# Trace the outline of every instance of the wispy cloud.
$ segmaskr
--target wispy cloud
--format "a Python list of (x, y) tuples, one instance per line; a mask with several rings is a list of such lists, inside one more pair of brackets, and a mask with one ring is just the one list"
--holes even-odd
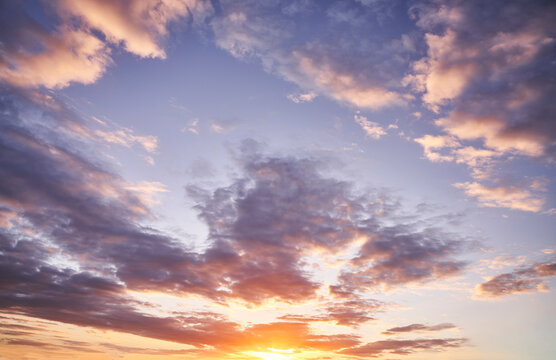
[(312, 102), (317, 96), (318, 95), (312, 92), (308, 92), (306, 93), (301, 93), (297, 94), (293, 93), (287, 95), (287, 98), (291, 101), (297, 104), (307, 102)]
[[(350, 44), (357, 40), (348, 37), (344, 39), (337, 39), (339, 32), (330, 37), (318, 36), (304, 44), (292, 45), (291, 41), (296, 27), (285, 7), (280, 4), (266, 3), (242, 3), (230, 1), (221, 1), (222, 16), (216, 19), (212, 23), (216, 44), (238, 58), (259, 58), (265, 69), (295, 83), (309, 94), (325, 95), (343, 103), (369, 109), (376, 109), (388, 106), (405, 104), (412, 96), (399, 92), (403, 86), (391, 86), (397, 89), (391, 89), (386, 79), (381, 78), (375, 70), (382, 66), (375, 53), (402, 52), (410, 51), (408, 47), (402, 47), (403, 41), (396, 39), (379, 49), (370, 46), (364, 49), (350, 46), (344, 50), (360, 52), (357, 56), (361, 59), (367, 59), (367, 64), (358, 64), (356, 68), (350, 68), (351, 64), (345, 63), (345, 58), (338, 51), (343, 49), (341, 44)], [(373, 9), (359, 6), (359, 11), (370, 17), (376, 14)], [(327, 13), (339, 15), (327, 17), (330, 21), (335, 22), (341, 12), (337, 9)], [(338, 47), (331, 45), (330, 40), (339, 41)], [(318, 7), (313, 7), (311, 11), (323, 11)], [(355, 23), (347, 22), (345, 26), (355, 26)], [(392, 73), (392, 67), (382, 70)], [(291, 16), (302, 15), (304, 12), (297, 12)], [(294, 98), (303, 101), (302, 97), (297, 96)]]
[(457, 329), (456, 325), (449, 323), (441, 323), (443, 324), (432, 325), (416, 324), (412, 324), (404, 326), (391, 328), (381, 333), (383, 334), (388, 335), (393, 335), (411, 332), (432, 332), (445, 330), (450, 329)]
[(507, 208), (525, 211), (537, 212), (542, 209), (544, 202), (544, 198), (536, 192), (535, 188), (528, 189), (516, 186), (506, 186), (502, 185), (488, 186), (475, 182), (454, 183), (455, 187), (463, 189), (468, 196), (477, 198), (482, 206), (491, 207), (498, 207)]
[(381, 127), (378, 123), (374, 122), (368, 120), (368, 118), (357, 113), (354, 117), (356, 123), (361, 126), (364, 131), (368, 137), (370, 137), (374, 139), (378, 139), (382, 136), (387, 134), (383, 127)]

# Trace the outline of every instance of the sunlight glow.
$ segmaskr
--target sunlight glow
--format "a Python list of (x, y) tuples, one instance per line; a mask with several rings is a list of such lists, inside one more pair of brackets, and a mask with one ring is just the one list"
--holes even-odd
[(257, 358), (265, 360), (287, 360), (292, 358), (288, 355), (285, 354), (290, 354), (294, 352), (294, 349), (280, 349), (268, 348), (267, 350), (272, 351), (270, 352), (261, 352), (249, 351), (245, 353), (249, 355), (257, 357)]

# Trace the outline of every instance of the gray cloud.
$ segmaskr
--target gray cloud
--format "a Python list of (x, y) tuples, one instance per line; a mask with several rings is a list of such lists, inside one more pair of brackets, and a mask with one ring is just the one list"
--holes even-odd
[(405, 326), (391, 328), (381, 333), (387, 335), (392, 335), (401, 333), (414, 332), (420, 332), (427, 331), (425, 332), (434, 331), (440, 331), (448, 329), (453, 329), (458, 328), (454, 324), (448, 323), (439, 324), (430, 326), (422, 324), (412, 324)]
[(491, 298), (500, 297), (512, 294), (541, 291), (547, 291), (548, 289), (544, 282), (544, 279), (552, 276), (556, 276), (556, 262), (548, 262), (546, 263), (538, 263), (529, 267), (517, 269), (512, 272), (500, 274), (493, 277), (486, 282), (477, 286), (477, 293), (478, 297), (484, 297)]
[(440, 339), (427, 339), (405, 340), (385, 340), (373, 342), (357, 347), (344, 350), (341, 353), (354, 356), (363, 357), (378, 357), (386, 354), (409, 355), (417, 351), (442, 351), (463, 346), (467, 340), (463, 338), (444, 338)]
[(406, 78), (424, 93), (423, 100), (438, 112), (443, 105), (448, 105), (449, 114), (435, 121), (443, 130), (463, 140), (481, 140), (486, 148), (504, 152), (535, 156), (553, 157), (556, 143), (556, 131), (551, 115), (555, 110), (552, 99), (556, 93), (554, 82), (549, 80), (555, 76), (552, 61), (555, 45), (556, 27), (551, 17), (556, 9), (553, 2), (512, 0), (483, 2), (467, 1), (432, 1), (419, 4), (413, 7), (419, 26), (427, 33), (425, 37), (429, 48), (427, 56), (414, 64), (415, 73)]

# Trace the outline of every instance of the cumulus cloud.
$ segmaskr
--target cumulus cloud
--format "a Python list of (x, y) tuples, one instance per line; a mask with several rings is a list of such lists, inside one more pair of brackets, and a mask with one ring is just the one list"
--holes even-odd
[[(111, 55), (111, 46), (122, 45), (128, 51), (142, 57), (166, 57), (160, 41), (167, 35), (169, 23), (188, 16), (198, 22), (213, 12), (210, 3), (196, 0), (130, 1), (115, 2), (100, 0), (70, 1), (61, 0), (45, 4), (44, 15), (61, 24), (54, 28), (36, 20), (33, 14), (36, 10), (29, 4), (13, 2), (2, 2), (2, 18), (0, 31), (2, 44), (0, 67), (0, 80), (13, 85), (27, 87), (44, 86), (48, 88), (63, 88), (74, 82), (89, 84), (95, 82), (112, 62)], [(99, 31), (103, 36), (97, 36)]]
[(405, 225), (385, 226), (375, 230), (361, 248), (357, 256), (351, 260), (351, 266), (343, 270), (338, 279), (338, 283), (330, 287), (331, 292), (337, 296), (344, 297), (365, 289), (381, 287), (388, 289), (392, 287), (412, 283), (416, 283), (449, 277), (462, 272), (466, 265), (463, 261), (456, 260), (452, 257), (461, 251), (462, 241), (454, 236), (432, 228), (428, 228), (422, 231), (413, 230), (410, 225)]
[[(179, 240), (139, 225), (151, 211), (135, 192), (148, 194), (165, 189), (159, 183), (143, 183), (133, 186), (96, 165), (59, 138), (37, 133), (25, 126), (24, 115), (18, 111), (18, 102), (25, 101), (13, 94), (2, 97), (2, 111), (5, 116), (0, 137), (2, 186), (0, 192), (3, 213), (8, 217), (9, 225), (0, 228), (0, 259), (2, 290), (0, 294), (0, 310), (38, 318), (128, 333), (191, 345), (203, 349), (209, 346), (219, 351), (235, 351), (256, 350), (277, 345), (269, 334), (280, 335), (280, 344), (302, 348), (334, 351), (359, 344), (358, 337), (349, 335), (319, 335), (310, 331), (307, 324), (296, 322), (278, 322), (244, 328), (216, 313), (193, 313), (175, 316), (159, 316), (146, 313), (143, 308), (144, 304), (131, 299), (126, 291), (158, 290), (181, 294), (196, 294), (221, 302), (231, 298), (254, 302), (269, 298), (293, 301), (312, 296), (315, 285), (298, 265), (292, 241), (271, 230), (268, 247), (263, 239), (256, 253), (248, 256), (248, 249), (259, 240), (247, 238), (249, 226), (253, 226), (255, 235), (263, 229), (243, 218), (234, 226), (239, 237), (227, 240), (214, 234), (212, 245), (203, 253), (191, 252)], [(245, 208), (257, 209), (257, 201), (255, 196), (242, 204)], [(12, 344), (26, 345), (17, 338)], [(68, 260), (61, 264), (56, 258)], [(260, 175), (265, 177), (263, 165)]]
[(553, 82), (547, 80), (554, 76), (553, 66), (549, 66), (556, 42), (554, 38), (556, 29), (549, 15), (554, 12), (554, 4), (545, 1), (527, 2), (518, 0), (499, 4), (495, 2), (484, 3), (457, 1), (437, 1), (414, 6), (412, 10), (417, 18), (417, 25), (426, 32), (425, 39), (428, 46), (428, 55), (413, 64), (414, 71), (406, 77), (405, 81), (423, 94), (422, 99), (435, 111), (440, 112), (445, 104), (451, 108), (448, 115), (436, 121), (437, 126), (460, 140), (481, 140), (486, 148), (500, 152), (534, 156), (553, 156), (556, 132), (550, 114), (554, 113), (553, 97), (555, 90)]
[(0, 11), (2, 19), (0, 32), (2, 44), (0, 67), (0, 81), (19, 86), (32, 87), (42, 85), (51, 88), (57, 88), (66, 86), (72, 81), (88, 84), (95, 82), (102, 74), (107, 66), (111, 63), (110, 50), (102, 41), (87, 31), (82, 29), (61, 25), (54, 30), (47, 29), (27, 14), (24, 3), (3, 2)]
[(413, 140), (423, 146), (424, 152), (425, 157), (429, 160), (434, 162), (449, 161), (455, 160), (453, 154), (441, 154), (438, 150), (446, 148), (451, 149), (459, 146), (459, 142), (455, 138), (448, 136), (438, 136), (426, 135), (422, 137)]
[(210, 3), (205, 1), (191, 0), (165, 0), (129, 1), (117, 2), (101, 0), (88, 0), (80, 1), (60, 0), (56, 4), (62, 15), (72, 15), (81, 19), (87, 26), (103, 33), (109, 42), (117, 45), (121, 43), (127, 51), (143, 57), (157, 57), (164, 58), (166, 55), (160, 44), (161, 39), (168, 34), (167, 28), (169, 23), (178, 19), (191, 15), (194, 21), (200, 21), (213, 11)]
[[(435, 124), (443, 132), (439, 135), (426, 135), (414, 140), (423, 146), (425, 158), (437, 162), (454, 162), (467, 165), (476, 181), (454, 184), (468, 195), (479, 199), (482, 205), (538, 212), (542, 210), (545, 196), (542, 190), (498, 176), (500, 165), (522, 156), (553, 160), (556, 141), (556, 131), (551, 115), (555, 112), (553, 99), (556, 89), (550, 78), (554, 77), (554, 67), (550, 65), (556, 44), (556, 28), (548, 15), (555, 11), (554, 4), (544, 1), (527, 2), (519, 0), (501, 3), (495, 2), (483, 3), (439, 0), (430, 2), (415, 3), (410, 10), (418, 27), (422, 29), (427, 47), (427, 55), (413, 63), (413, 68), (402, 82), (421, 95), (424, 104), (438, 114)], [(495, 184), (484, 184), (485, 179)]]
[[(0, 228), (0, 264), (4, 291), (0, 292), (0, 308), (23, 315), (80, 325), (113, 330), (201, 347), (206, 346), (245, 350), (233, 338), (253, 346), (260, 343), (272, 348), (268, 334), (280, 333), (293, 346), (331, 351), (359, 345), (359, 339), (350, 335), (315, 335), (300, 317), (245, 329), (215, 313), (170, 317), (158, 316), (144, 312), (141, 304), (129, 298), (128, 291), (163, 291), (178, 295), (195, 295), (220, 303), (238, 300), (249, 304), (260, 304), (268, 300), (297, 302), (315, 298), (321, 285), (307, 267), (307, 257), (316, 253), (333, 258), (348, 247), (363, 244), (357, 257), (351, 260), (341, 280), (343, 296), (325, 305), (311, 321), (331, 321), (351, 327), (372, 319), (382, 305), (376, 301), (359, 299), (355, 290), (380, 284), (397, 285), (447, 276), (461, 270), (465, 264), (452, 259), (459, 247), (448, 236), (429, 230), (420, 233), (407, 225), (389, 226), (380, 223), (390, 210), (387, 202), (370, 194), (356, 192), (352, 184), (323, 175), (321, 168), (326, 164), (322, 160), (264, 155), (247, 141), (237, 157), (240, 174), (230, 185), (208, 190), (189, 185), (188, 192), (196, 202), (195, 208), (209, 229), (206, 250), (194, 252), (181, 240), (140, 224), (152, 215), (148, 197), (166, 189), (158, 182), (144, 182), (132, 185), (84, 155), (81, 131), (62, 133), (43, 127), (39, 133), (21, 109), (38, 105), (15, 91), (0, 97), (4, 120), (0, 134), (2, 184), (0, 190), (1, 210), (5, 220)], [(351, 283), (347, 275), (360, 270), (367, 273), (366, 282)], [(86, 124), (76, 114), (63, 118), (64, 124), (75, 120), (77, 129), (87, 131)]]
[(544, 282), (544, 279), (552, 276), (556, 276), (556, 262), (546, 262), (544, 263), (538, 263), (526, 268), (519, 268), (511, 272), (497, 275), (489, 279), (476, 287), (476, 298), (495, 298), (513, 294), (533, 292), (547, 292), (548, 288)]
[[(447, 277), (461, 272), (467, 264), (454, 258), (463, 248), (464, 240), (433, 227), (420, 228), (412, 223), (389, 225), (382, 224), (381, 215), (387, 219), (388, 204), (371, 194), (356, 194), (348, 183), (320, 176), (318, 162), (306, 159), (267, 157), (254, 153), (243, 157), (245, 177), (237, 180), (235, 184), (206, 193), (194, 187), (189, 192), (197, 198), (201, 218), (209, 227), (211, 240), (238, 249), (250, 249), (242, 255), (241, 275), (228, 276), (236, 281), (226, 286), (233, 293), (254, 301), (271, 291), (268, 279), (278, 278), (290, 284), (290, 290), (282, 289), (272, 296), (307, 297), (314, 293), (316, 286), (301, 269), (305, 257), (318, 250), (326, 257), (357, 243), (361, 243), (358, 253), (342, 271), (337, 284), (330, 287), (333, 293), (341, 297), (354, 296), (356, 291), (383, 285), (389, 287)], [(257, 259), (266, 258), (264, 266)], [(392, 221), (401, 221), (393, 216)]]

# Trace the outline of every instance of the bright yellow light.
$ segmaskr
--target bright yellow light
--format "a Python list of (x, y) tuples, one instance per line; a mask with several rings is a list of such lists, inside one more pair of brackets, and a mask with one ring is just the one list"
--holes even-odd
[(284, 350), (269, 348), (268, 350), (273, 351), (271, 352), (260, 352), (250, 351), (246, 352), (246, 354), (257, 357), (264, 360), (287, 360), (292, 358), (287, 354), (293, 353), (293, 349)]
[(269, 348), (267, 349), (273, 352), (284, 353), (290, 354), (294, 352), (294, 349), (281, 349)]

